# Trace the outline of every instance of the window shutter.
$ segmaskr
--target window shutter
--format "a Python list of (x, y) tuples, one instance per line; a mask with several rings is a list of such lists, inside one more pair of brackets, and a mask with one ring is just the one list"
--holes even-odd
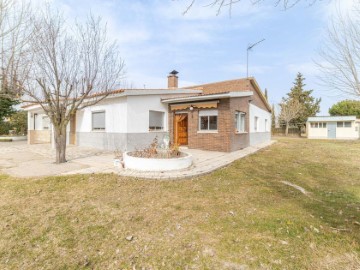
[(97, 130), (101, 130), (105, 129), (105, 112), (93, 112), (92, 115), (92, 123), (93, 129)]

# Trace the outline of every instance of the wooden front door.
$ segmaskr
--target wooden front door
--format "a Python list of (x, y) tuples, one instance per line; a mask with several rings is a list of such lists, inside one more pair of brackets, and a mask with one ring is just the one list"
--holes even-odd
[(174, 125), (174, 140), (176, 144), (181, 145), (188, 145), (188, 115), (186, 114), (175, 114), (174, 120), (175, 118)]

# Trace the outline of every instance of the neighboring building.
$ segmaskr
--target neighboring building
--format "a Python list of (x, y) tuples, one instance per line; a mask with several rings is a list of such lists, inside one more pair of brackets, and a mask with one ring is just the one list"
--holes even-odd
[[(173, 71), (168, 77), (168, 89), (126, 89), (113, 91), (110, 95), (96, 105), (78, 111), (68, 125), (68, 143), (110, 150), (128, 150), (141, 149), (150, 145), (156, 136), (161, 144), (165, 135), (170, 135), (170, 141), (193, 148), (228, 152), (238, 150), (248, 146), (270, 141), (271, 137), (271, 108), (254, 78), (241, 79), (187, 87), (178, 89), (178, 81), (177, 72)], [(52, 126), (48, 118), (38, 105), (23, 106), (28, 112), (28, 143), (51, 143), (52, 139)]]
[(319, 117), (309, 117), (307, 121), (307, 137), (311, 139), (360, 139), (360, 120), (356, 120), (356, 116), (321, 116)]

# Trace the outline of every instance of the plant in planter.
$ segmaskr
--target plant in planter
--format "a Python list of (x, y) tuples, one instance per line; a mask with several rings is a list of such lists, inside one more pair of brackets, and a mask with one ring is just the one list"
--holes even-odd
[(137, 150), (130, 152), (125, 152), (124, 157), (125, 169), (131, 169), (141, 171), (167, 171), (180, 170), (188, 168), (192, 165), (192, 161), (193, 159), (191, 154), (179, 151), (179, 145), (174, 143), (165, 145), (165, 142), (159, 147), (157, 138), (155, 138), (153, 142), (146, 148), (141, 150)]
[(141, 150), (136, 150), (127, 154), (134, 157), (149, 158), (156, 158), (160, 159), (169, 158), (175, 158), (180, 157), (183, 155), (182, 154), (179, 150), (179, 145), (177, 144), (170, 144), (170, 146), (161, 148), (160, 149), (157, 137), (155, 137), (151, 144), (148, 147)]

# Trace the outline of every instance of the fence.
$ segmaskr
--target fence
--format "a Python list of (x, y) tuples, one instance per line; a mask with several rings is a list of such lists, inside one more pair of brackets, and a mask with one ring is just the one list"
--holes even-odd
[[(285, 136), (285, 126), (278, 128), (272, 128), (272, 135), (279, 136)], [(289, 127), (288, 132), (288, 136), (301, 136), (301, 132), (299, 128), (297, 127)]]

